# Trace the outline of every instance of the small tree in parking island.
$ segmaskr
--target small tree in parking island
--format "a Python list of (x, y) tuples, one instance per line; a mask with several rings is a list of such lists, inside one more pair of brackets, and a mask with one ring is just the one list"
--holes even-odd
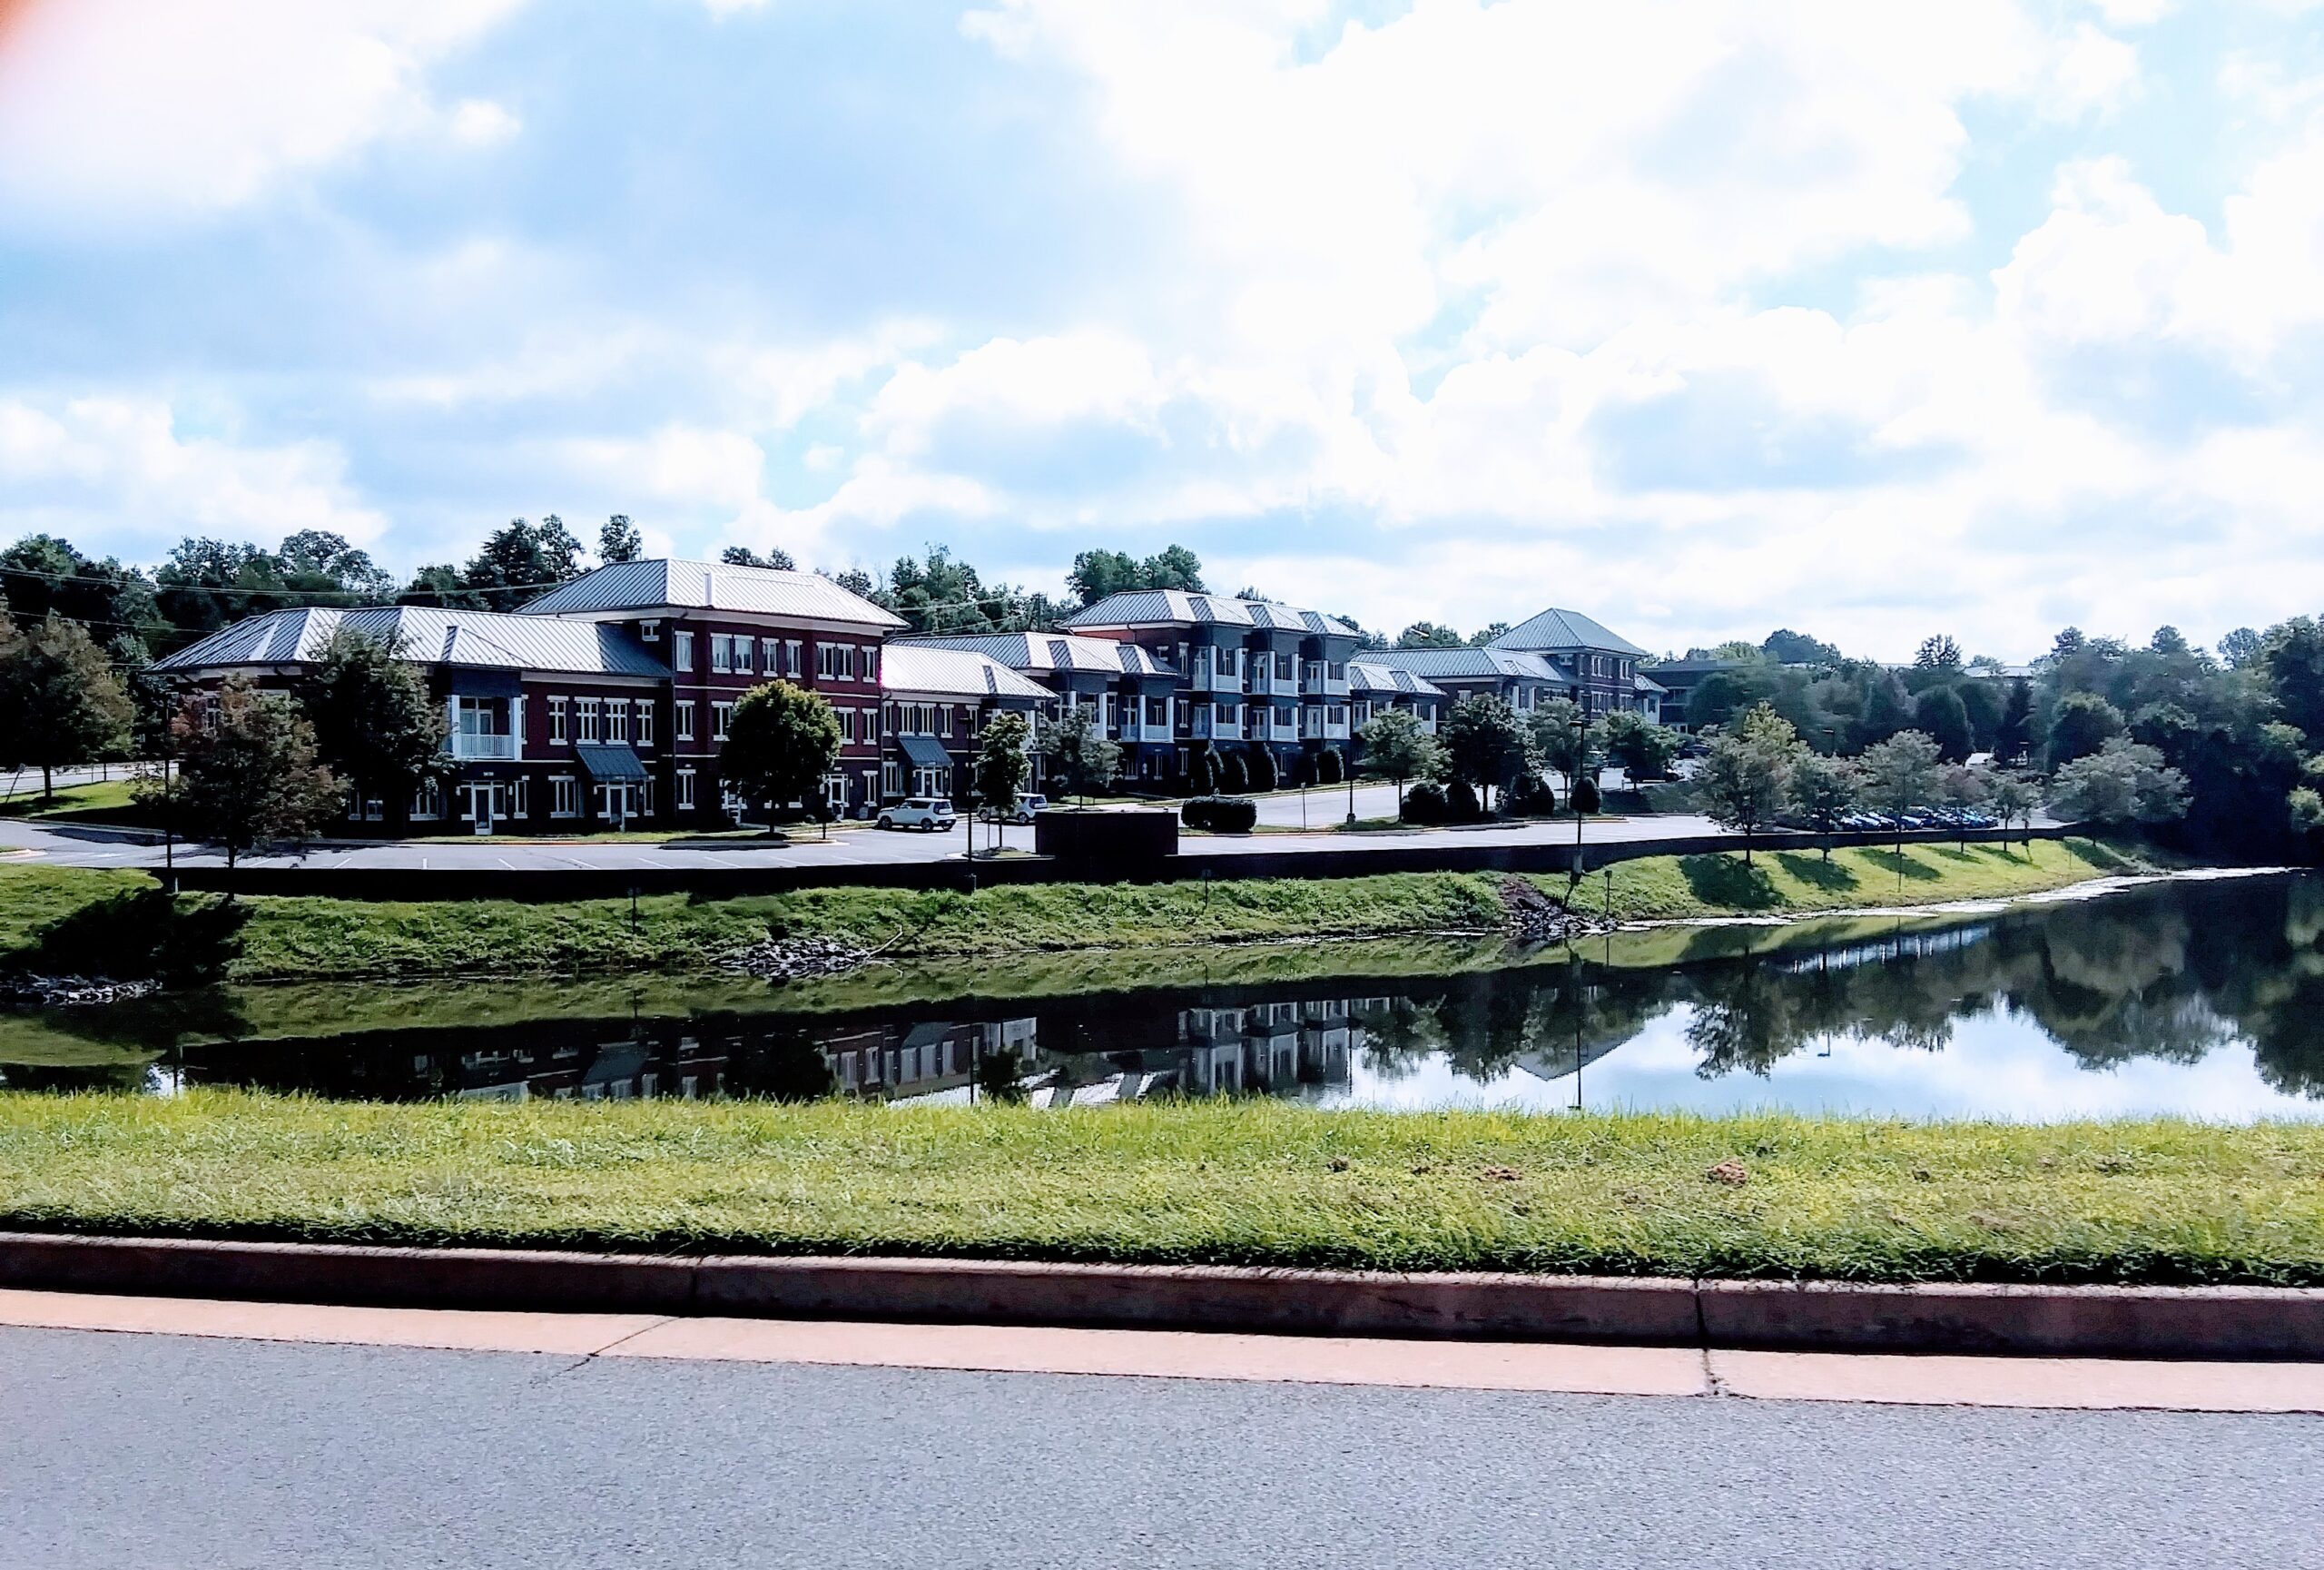
[(1493, 694), (1472, 693), (1456, 702), (1440, 724), (1440, 736), (1454, 782), (1472, 786), (1479, 796), (1480, 812), (1491, 809), (1491, 789), (1505, 785), (1523, 761), (1526, 737), (1509, 705)]
[(1621, 710), (1610, 715), (1602, 723), (1602, 747), (1609, 757), (1622, 768), (1634, 788), (1642, 782), (1665, 779), (1682, 743), (1676, 730), (1650, 722), (1636, 711)]
[(997, 834), (999, 820), (1013, 809), (1032, 769), (1029, 753), (1031, 728), (1023, 714), (1006, 711), (994, 715), (986, 726), (974, 763), (975, 789), (980, 804), (990, 813)]
[(1795, 728), (1764, 703), (1744, 716), (1733, 732), (1718, 735), (1710, 744), (1697, 782), (1709, 816), (1718, 824), (1743, 834), (1746, 864), (1752, 863), (1752, 835), (1781, 808), (1788, 794), (1791, 775), (1802, 748)]
[(1093, 707), (1078, 705), (1065, 709), (1040, 729), (1039, 745), (1043, 755), (1059, 769), (1068, 793), (1087, 798), (1093, 787), (1102, 786), (1120, 773), (1121, 746), (1105, 736)]
[(256, 691), (243, 677), (228, 678), (217, 692), (215, 714), (202, 695), (190, 696), (172, 723), (172, 743), (178, 758), (174, 785), (159, 777), (142, 779), (136, 787), (141, 802), (157, 805), (166, 795), (169, 807), (192, 835), (218, 844), (224, 851), (230, 881), (241, 854), (260, 844), (310, 834), (340, 810), (341, 785), (318, 759), (313, 727), (286, 695)]
[(780, 803), (812, 801), (838, 757), (842, 735), (830, 704), (822, 696), (783, 680), (753, 687), (736, 702), (719, 758), (720, 777), (736, 795), (770, 815)]
[(1937, 742), (1923, 731), (1905, 730), (1866, 749), (1860, 758), (1866, 780), (1866, 800), (1896, 820), (1896, 853), (1899, 883), (1903, 876), (1905, 815), (1928, 805), (1936, 787), (1941, 754)]
[(1809, 752), (1800, 755), (1793, 767), (1790, 785), (1792, 805), (1826, 838), (1822, 846), (1823, 859), (1828, 861), (1831, 848), (1828, 836), (1838, 829), (1843, 819), (1857, 809), (1863, 798), (1864, 784), (1861, 771), (1852, 760), (1829, 757)]
[(2028, 830), (2029, 844), (2031, 818), (2034, 811), (2041, 804), (2041, 794), (2033, 783), (2022, 775), (2012, 773), (2002, 773), (1993, 782), (1990, 797), (1991, 805), (2004, 832), (2015, 822), (2023, 822)]
[(1355, 733), (1364, 748), (1364, 765), (1375, 774), (1393, 780), (1398, 789), (1398, 814), (1401, 818), (1404, 805), (1404, 787), (1410, 779), (1433, 777), (1443, 765), (1443, 749), (1411, 710), (1391, 707), (1376, 713)]

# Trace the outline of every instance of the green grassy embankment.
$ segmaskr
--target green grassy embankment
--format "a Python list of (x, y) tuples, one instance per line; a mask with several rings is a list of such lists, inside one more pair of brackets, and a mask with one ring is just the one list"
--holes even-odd
[[(251, 981), (459, 974), (536, 975), (701, 968), (769, 934), (836, 938), (897, 955), (989, 955), (1081, 948), (1143, 948), (1224, 942), (1490, 932), (1502, 924), (1502, 877), (1485, 874), (1398, 874), (1332, 880), (1288, 879), (1149, 884), (995, 886), (969, 894), (842, 887), (716, 901), (666, 894), (625, 900), (532, 903), (484, 900), (380, 903), (311, 897), (164, 899), (143, 874), (0, 865), (0, 968)], [(1907, 846), (1900, 898), (1895, 852), (1759, 853), (1748, 867), (1737, 855), (1650, 858), (1614, 868), (1611, 913), (1621, 921), (1778, 914), (2019, 894), (2142, 867), (2132, 856), (2091, 842), (2041, 842), (2029, 846)], [(1602, 908), (1605, 884), (1586, 879), (1577, 903), (1593, 913)], [(1561, 898), (1566, 880), (1546, 875), (1531, 881)]]
[[(1089, 1260), (1917, 1279), (1921, 1279), (2324, 1284), (2324, 1126), (2229, 1128), (2167, 1121), (2039, 1126), (1886, 1122), (1807, 1118), (1320, 1112), (1272, 1101), (1127, 1106), (1056, 1114), (1003, 1108), (900, 1110), (852, 1103), (348, 1104), (207, 1090), (173, 1099), (0, 1094), (0, 1227), (418, 1244), (921, 1254)], [(1709, 1174), (1739, 1162), (1740, 1184)]]

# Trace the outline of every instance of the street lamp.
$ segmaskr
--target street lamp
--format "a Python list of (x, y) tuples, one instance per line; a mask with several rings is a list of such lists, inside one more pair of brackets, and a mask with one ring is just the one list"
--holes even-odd
[(1574, 765), (1569, 786), (1569, 806), (1573, 815), (1576, 826), (1575, 850), (1571, 878), (1577, 884), (1583, 872), (1582, 826), (1583, 816), (1579, 802), (1579, 787), (1588, 763), (1586, 746), (1588, 722), (1586, 714), (1577, 713), (1570, 726), (1575, 735)]

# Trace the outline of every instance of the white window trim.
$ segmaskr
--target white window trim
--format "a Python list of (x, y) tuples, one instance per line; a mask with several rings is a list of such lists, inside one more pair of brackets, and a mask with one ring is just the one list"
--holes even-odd
[(677, 700), (675, 705), (675, 719), (674, 723), (675, 740), (682, 742), (693, 742), (695, 738), (695, 719), (696, 705), (694, 700)]
[(560, 696), (549, 698), (549, 742), (553, 745), (566, 745), (570, 735), (568, 720), (568, 699)]

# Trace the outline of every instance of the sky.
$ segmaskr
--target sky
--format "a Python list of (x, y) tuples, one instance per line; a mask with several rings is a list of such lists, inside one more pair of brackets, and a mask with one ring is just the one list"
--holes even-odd
[(632, 515), (657, 553), (782, 547), (810, 567), (878, 566), (940, 542), (993, 577), (1057, 592), (1077, 550), (1192, 546), (1212, 578), (1393, 630), (1423, 617), (1468, 628), (1564, 605), (1659, 651), (1789, 627), (1888, 659), (1939, 631), (2007, 660), (2032, 657), (2066, 623), (2140, 639), (2169, 622), (2199, 641), (2324, 607), (2324, 10), (2285, 0), (1591, 3), (974, 0), (0, 0), (0, 542), (36, 529), (149, 564), (188, 533), (271, 542), (300, 528), (339, 530), (396, 571), (466, 556), (507, 518), (556, 512), (586, 541), (608, 512)]

